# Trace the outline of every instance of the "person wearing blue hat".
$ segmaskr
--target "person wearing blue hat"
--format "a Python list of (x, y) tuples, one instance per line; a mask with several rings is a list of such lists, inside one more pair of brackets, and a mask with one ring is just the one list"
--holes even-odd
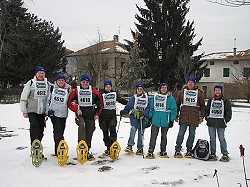
[(60, 73), (59, 72), (56, 76), (56, 80), (53, 85), (52, 83), (50, 86), (49, 91), (47, 98), (46, 105), (46, 115), (49, 116), (53, 125), (54, 143), (55, 144), (54, 149), (54, 154), (51, 155), (55, 157), (57, 156), (57, 148), (61, 140), (64, 140), (64, 133), (66, 125), (66, 120), (68, 116), (68, 108), (67, 103), (69, 95), (71, 91), (71, 87), (68, 83), (67, 85), (64, 74)]
[[(82, 139), (83, 140), (87, 143), (88, 149), (88, 151), (91, 147), (92, 137), (95, 130), (95, 120), (98, 119), (102, 111), (103, 105), (102, 96), (98, 90), (94, 88), (90, 85), (91, 78), (90, 76), (86, 74), (82, 74), (81, 78), (80, 79), (80, 85), (75, 88), (70, 94), (68, 101), (68, 106), (71, 111), (75, 112), (76, 118), (75, 122), (78, 126), (78, 141), (79, 143)], [(92, 153), (89, 150), (88, 154), (87, 156), (88, 160), (93, 160), (95, 159)]]
[(174, 157), (177, 158), (181, 158), (183, 157), (180, 151), (181, 151), (182, 145), (187, 128), (189, 128), (189, 134), (186, 143), (186, 148), (187, 152), (185, 153), (184, 157), (188, 158), (192, 158), (193, 156), (193, 143), (194, 143), (196, 127), (201, 123), (202, 123), (203, 119), (205, 116), (205, 106), (204, 95), (203, 91), (199, 89), (196, 85), (196, 78), (193, 76), (189, 76), (187, 79), (187, 84), (183, 86), (182, 90), (178, 93), (176, 97), (177, 109), (177, 116), (176, 121), (179, 122), (179, 131), (177, 137), (175, 149), (175, 153)]
[(160, 149), (159, 156), (162, 158), (168, 158), (167, 151), (166, 153), (167, 141), (167, 133), (169, 129), (169, 128), (173, 127), (173, 123), (176, 118), (177, 114), (177, 107), (176, 102), (174, 98), (168, 90), (168, 84), (166, 83), (161, 83), (159, 87), (159, 90), (157, 94), (156, 92), (152, 98), (151, 97), (150, 105), (149, 118), (153, 118), (152, 119), (151, 133), (149, 146), (148, 153), (145, 158), (151, 159), (155, 158), (154, 154), (153, 154), (156, 144), (157, 137), (160, 129), (161, 129), (161, 136)]
[(210, 140), (210, 149), (211, 153), (209, 157), (209, 160), (215, 161), (219, 159), (216, 155), (216, 133), (217, 133), (220, 144), (220, 148), (222, 156), (219, 161), (228, 162), (230, 159), (229, 154), (227, 150), (227, 143), (225, 137), (225, 130), (227, 126), (227, 123), (231, 120), (232, 116), (232, 113), (231, 104), (230, 100), (225, 97), (222, 92), (223, 92), (223, 86), (221, 85), (215, 85), (214, 88), (214, 96), (208, 100), (207, 106), (206, 109), (206, 118)]
[(116, 125), (117, 127), (116, 108), (116, 102), (118, 102), (124, 105), (126, 105), (128, 101), (127, 100), (120, 97), (112, 88), (112, 81), (110, 80), (105, 80), (104, 83), (104, 88), (102, 92), (103, 103), (104, 105), (102, 112), (99, 118), (99, 126), (103, 133), (103, 139), (104, 143), (107, 148), (104, 152), (104, 155), (109, 156), (110, 156), (110, 148), (113, 143), (117, 140)]
[(24, 118), (29, 118), (30, 126), (30, 136), (31, 144), (36, 139), (42, 141), (43, 135), (44, 135), (45, 119), (45, 112), (46, 100), (50, 84), (50, 83), (45, 76), (45, 72), (46, 74), (45, 68), (41, 66), (37, 66), (35, 70), (35, 74), (34, 78), (28, 81), (25, 85), (21, 94), (20, 103), (20, 108)]
[(131, 125), (130, 134), (127, 146), (125, 150), (125, 152), (132, 153), (133, 151), (132, 147), (135, 145), (134, 139), (137, 131), (138, 129), (137, 149), (136, 154), (139, 155), (143, 155), (143, 146), (144, 148), (143, 141), (143, 137), (144, 131), (148, 124), (143, 122), (146, 120), (142, 120), (147, 117), (149, 112), (150, 99), (147, 95), (144, 90), (144, 85), (140, 83), (136, 85), (136, 93), (131, 97), (126, 105), (123, 110), (120, 111), (120, 116), (130, 113), (130, 123)]

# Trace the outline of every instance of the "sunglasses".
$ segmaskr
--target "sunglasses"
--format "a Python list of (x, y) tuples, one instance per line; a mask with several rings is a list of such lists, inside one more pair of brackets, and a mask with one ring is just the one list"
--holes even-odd
[(143, 88), (137, 88), (137, 90), (143, 90)]

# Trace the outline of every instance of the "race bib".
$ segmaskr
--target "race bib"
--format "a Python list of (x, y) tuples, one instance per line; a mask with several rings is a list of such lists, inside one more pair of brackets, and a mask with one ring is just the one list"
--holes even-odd
[(198, 92), (198, 90), (189, 90), (185, 89), (184, 91), (183, 104), (183, 105), (188, 106), (197, 106)]
[(79, 106), (92, 106), (92, 89), (90, 85), (89, 88), (90, 89), (80, 89), (80, 86), (77, 87), (78, 91), (78, 102)]
[(65, 105), (66, 105), (68, 97), (68, 90), (66, 89), (56, 88), (53, 90), (52, 97), (52, 103), (58, 105), (62, 106)]
[(105, 94), (104, 92), (102, 95), (103, 96), (104, 108), (105, 109), (111, 110), (116, 109), (116, 99), (117, 95), (116, 97), (116, 92), (112, 92), (108, 93)]
[(137, 95), (133, 96), (135, 97), (134, 109), (140, 111), (144, 111), (148, 104), (148, 98), (146, 93), (138, 97)]
[(224, 104), (223, 100), (216, 100), (212, 99), (210, 110), (209, 118), (224, 118)]
[(47, 85), (47, 81), (34, 81), (35, 88), (34, 97), (36, 99), (37, 99), (41, 100), (46, 99), (47, 95), (47, 91), (48, 89)]
[(156, 93), (154, 96), (154, 110), (157, 111), (166, 111), (166, 107), (167, 97), (168, 96), (160, 94)]

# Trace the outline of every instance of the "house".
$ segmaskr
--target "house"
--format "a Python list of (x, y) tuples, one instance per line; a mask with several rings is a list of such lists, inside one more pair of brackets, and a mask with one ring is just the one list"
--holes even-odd
[(244, 98), (244, 95), (240, 95), (241, 92), (240, 83), (247, 83), (245, 82), (250, 76), (250, 49), (243, 51), (236, 51), (236, 47), (232, 52), (224, 52), (212, 53), (205, 56), (201, 59), (206, 60), (203, 64), (204, 65), (208, 64), (203, 76), (197, 84), (204, 92), (206, 99), (212, 96), (214, 92), (213, 88), (215, 84), (222, 84), (229, 91), (230, 87), (234, 89), (233, 91), (237, 90), (238, 98)]
[(122, 67), (126, 60), (129, 56), (129, 53), (126, 48), (124, 44), (120, 43), (118, 35), (114, 35), (113, 40), (109, 41), (102, 41), (100, 42), (80, 50), (73, 53), (67, 55), (68, 65), (66, 68), (66, 70), (69, 74), (76, 78), (76, 81), (79, 82), (80, 78), (83, 73), (89, 74), (92, 79), (91, 84), (98, 88), (103, 88), (103, 84), (104, 80), (108, 79), (112, 80), (113, 86), (116, 87), (116, 81), (121, 77)]

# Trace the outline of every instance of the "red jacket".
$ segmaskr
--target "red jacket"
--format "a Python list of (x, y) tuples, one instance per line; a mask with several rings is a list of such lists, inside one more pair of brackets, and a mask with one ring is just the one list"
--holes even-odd
[[(103, 106), (103, 102), (102, 97), (99, 91), (94, 88), (92, 88), (92, 102), (93, 106), (89, 106), (83, 107), (81, 105), (80, 109), (82, 112), (82, 116), (85, 118), (90, 119), (94, 119), (94, 116), (97, 115), (99, 116), (101, 114)], [(68, 105), (69, 109), (76, 113), (77, 112), (79, 107), (78, 104), (78, 91), (76, 87), (70, 94), (69, 97), (68, 101)], [(76, 104), (77, 105), (72, 105), (72, 102), (75, 102)], [(96, 104), (96, 108), (95, 106)]]

